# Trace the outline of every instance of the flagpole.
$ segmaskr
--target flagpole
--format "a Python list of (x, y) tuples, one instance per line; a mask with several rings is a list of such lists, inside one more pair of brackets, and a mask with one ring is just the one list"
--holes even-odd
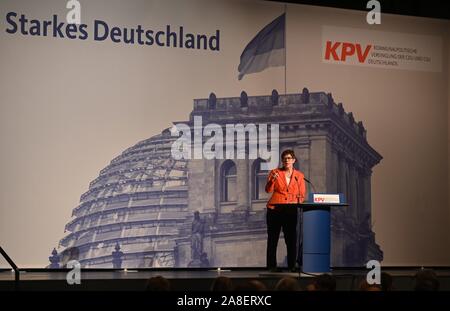
[(284, 51), (285, 63), (284, 77), (285, 85), (285, 95), (287, 95), (287, 72), (287, 39), (286, 41), (287, 33), (287, 6), (286, 2), (284, 6), (285, 8), (285, 20), (284, 39), (284, 43), (285, 47)]

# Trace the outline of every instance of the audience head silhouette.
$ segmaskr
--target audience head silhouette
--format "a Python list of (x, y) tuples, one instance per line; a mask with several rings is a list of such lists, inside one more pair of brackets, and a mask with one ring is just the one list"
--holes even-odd
[(150, 291), (170, 291), (171, 289), (170, 283), (168, 280), (161, 276), (156, 276), (150, 278), (147, 283), (147, 290)]
[(231, 279), (227, 277), (223, 276), (220, 276), (215, 279), (214, 280), (211, 287), (211, 291), (232, 291), (233, 289), (233, 283)]

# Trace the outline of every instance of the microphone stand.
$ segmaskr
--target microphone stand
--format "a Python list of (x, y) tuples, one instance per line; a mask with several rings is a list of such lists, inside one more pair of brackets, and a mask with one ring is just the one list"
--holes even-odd
[(310, 184), (314, 194), (315, 193), (317, 192), (314, 186), (311, 181), (310, 181), (306, 178), (304, 176), (304, 180), (309, 184)]

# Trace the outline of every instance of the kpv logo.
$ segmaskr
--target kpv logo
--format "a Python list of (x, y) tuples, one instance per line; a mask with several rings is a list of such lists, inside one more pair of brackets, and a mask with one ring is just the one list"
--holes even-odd
[(339, 42), (327, 41), (325, 51), (325, 59), (330, 60), (346, 62), (348, 60), (355, 60), (360, 63), (365, 63), (366, 60), (372, 48), (372, 45), (366, 45), (364, 46), (358, 43), (344, 42)]

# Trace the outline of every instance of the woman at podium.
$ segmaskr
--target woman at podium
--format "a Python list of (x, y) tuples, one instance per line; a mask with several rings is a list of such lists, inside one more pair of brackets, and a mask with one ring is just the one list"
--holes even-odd
[(278, 271), (276, 256), (277, 246), (281, 229), (283, 230), (287, 251), (288, 267), (290, 271), (295, 271), (295, 267), (297, 252), (296, 248), (297, 240), (296, 225), (297, 227), (297, 208), (295, 204), (304, 202), (306, 194), (304, 178), (304, 174), (293, 167), (297, 159), (293, 150), (286, 150), (281, 153), (282, 167), (270, 171), (265, 188), (265, 191), (272, 194), (267, 204), (267, 217), (266, 215), (268, 237), (267, 242), (267, 268), (271, 271)]

